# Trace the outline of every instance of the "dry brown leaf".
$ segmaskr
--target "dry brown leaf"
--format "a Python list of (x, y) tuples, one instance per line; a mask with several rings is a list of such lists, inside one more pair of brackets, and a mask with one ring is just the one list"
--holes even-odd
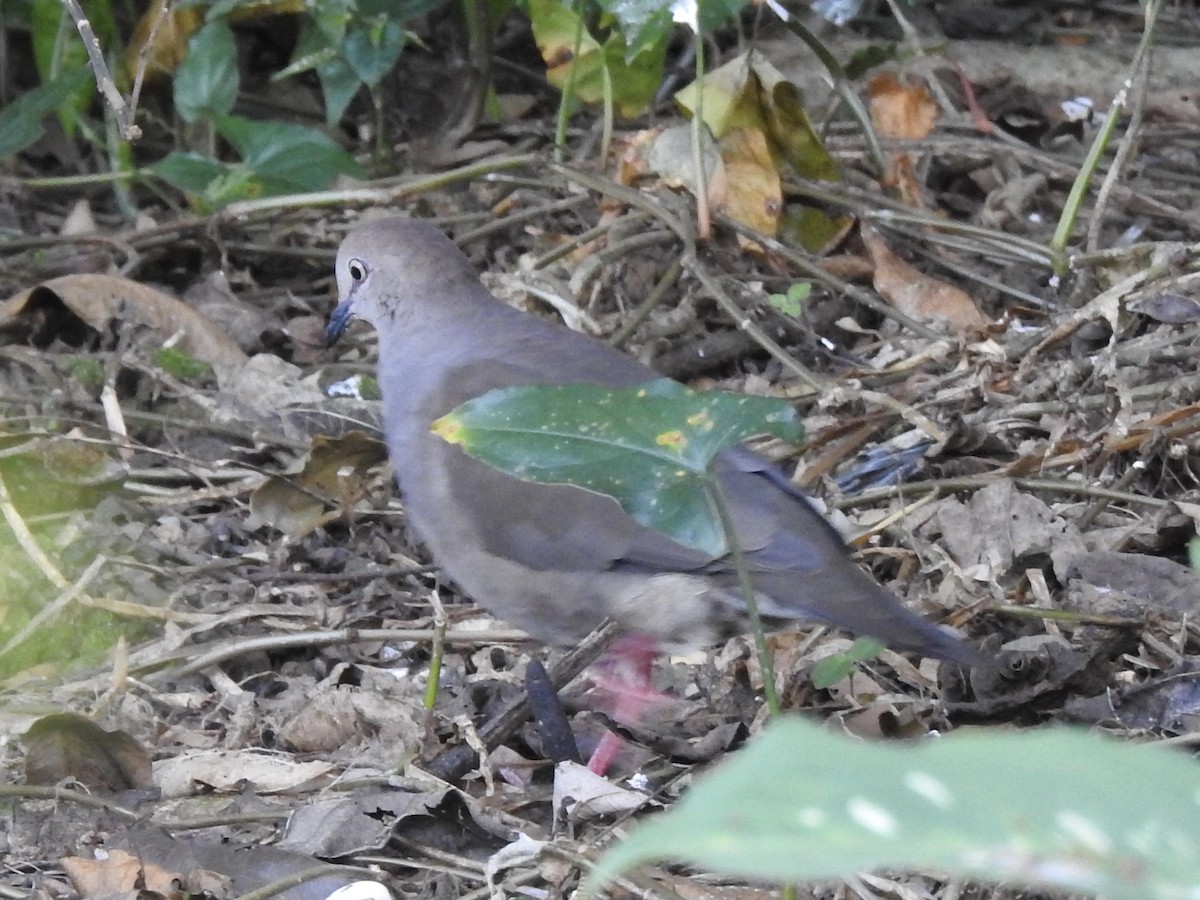
[(873, 275), (873, 266), (869, 260), (856, 253), (842, 253), (824, 257), (821, 261), (821, 266), (824, 271), (837, 278), (847, 281), (865, 281)]
[(944, 323), (957, 333), (967, 333), (984, 329), (987, 321), (970, 296), (960, 289), (920, 272), (891, 251), (876, 230), (864, 224), (860, 233), (875, 265), (873, 284), (877, 292), (897, 309), (916, 320), (927, 323)]
[(175, 874), (149, 864), (119, 848), (108, 853), (106, 859), (62, 858), (61, 863), (73, 886), (82, 898), (105, 897), (114, 897), (127, 892), (132, 896), (139, 896), (139, 890), (146, 890), (164, 897), (173, 898), (181, 896)]
[[(695, 196), (697, 189), (692, 142), (692, 130), (690, 125), (679, 125), (659, 131), (647, 148), (647, 166), (670, 187), (686, 189)], [(708, 201), (711, 206), (718, 207), (723, 203), (728, 180), (720, 147), (706, 131), (702, 139), (701, 155)]]
[(1107, 692), (1107, 715), (1103, 711), (1098, 718), (1108, 728), (1115, 722), (1126, 728), (1147, 731), (1183, 734), (1192, 732), (1195, 719), (1200, 710), (1200, 672), (1195, 670), (1195, 664), (1189, 660), (1177, 670), (1152, 679), (1145, 683)]
[(924, 184), (918, 175), (916, 165), (912, 154), (904, 153), (895, 153), (890, 156), (886, 171), (880, 181), (883, 187), (895, 190), (906, 204), (918, 209), (931, 210), (934, 206), (927, 196)]
[(194, 358), (212, 365), (238, 366), (246, 362), (246, 356), (232, 339), (180, 300), (156, 289), (125, 278), (101, 274), (75, 274), (56, 278), (12, 296), (0, 304), (0, 331), (43, 317), (34, 327), (45, 330), (46, 322), (64, 307), (93, 330), (105, 331), (113, 319), (150, 328), (165, 341), (178, 335), (175, 347)]
[[(198, 6), (181, 7), (173, 5), (157, 24), (161, 10), (161, 4), (151, 3), (137, 24), (124, 56), (125, 69), (130, 78), (134, 77), (142, 55), (148, 52), (145, 74), (148, 79), (173, 73), (186, 55), (189, 38), (203, 22), (204, 10)], [(146, 50), (153, 33), (153, 44)]]
[(1150, 613), (1190, 618), (1200, 612), (1200, 582), (1191, 566), (1161, 557), (1144, 554), (1100, 550), (1079, 554), (1071, 558), (1070, 569), (1073, 575), (1062, 603), (1064, 608), (1093, 614), (1137, 618)]
[[(402, 825), (415, 826), (457, 794), (456, 790), (448, 786), (431, 785), (428, 789), (366, 790), (318, 799), (298, 807), (290, 817), (279, 848), (258, 848), (279, 854), (285, 851), (299, 859), (308, 854), (327, 858), (382, 851), (397, 831), (406, 831)], [(271, 868), (278, 870), (280, 863), (275, 861)], [(265, 864), (274, 862), (267, 856)]]
[(26, 752), (25, 768), (27, 783), (41, 785), (54, 784), (71, 777), (96, 792), (115, 793), (131, 789), (147, 789), (153, 787), (153, 781), (150, 756), (138, 741), (124, 731), (107, 731), (88, 718), (74, 713), (51, 714), (37, 720), (22, 737)]
[[(920, 140), (932, 131), (938, 115), (937, 106), (926, 87), (901, 84), (893, 73), (885, 72), (872, 79), (868, 86), (870, 112), (877, 131), (884, 138), (906, 140)], [(897, 188), (907, 202), (920, 208), (929, 208), (924, 198), (923, 185), (916, 175), (912, 154), (901, 152), (891, 154), (886, 172), (881, 181), (884, 186)]]
[[(359, 431), (354, 431), (338, 438), (315, 437), (308, 457), (297, 464), (301, 467), (282, 476), (273, 476), (253, 492), (250, 502), (251, 516), (250, 527), (269, 524), (294, 538), (303, 537), (322, 525), (343, 516), (366, 492), (364, 475), (368, 469), (387, 459), (382, 442)], [(331, 502), (337, 508), (329, 509)]]
[(978, 581), (997, 582), (1031, 556), (1049, 555), (1056, 576), (1065, 583), (1071, 562), (1087, 548), (1075, 523), (1066, 520), (1037, 496), (1021, 491), (1010, 479), (999, 479), (977, 491), (965, 502), (952, 497), (937, 502), (932, 508), (933, 516), (917, 530), (924, 536), (940, 535), (940, 543), (959, 567)]
[(917, 140), (927, 137), (932, 130), (938, 114), (937, 105), (925, 86), (905, 86), (889, 71), (872, 78), (867, 87), (871, 116), (876, 129), (881, 137), (894, 139)]
[(183, 753), (154, 763), (155, 780), (165, 798), (190, 796), (199, 791), (235, 793), (248, 789), (265, 794), (289, 791), (311, 790), (317, 785), (323, 785), (337, 773), (334, 763), (321, 761), (297, 762), (292, 757), (248, 750), (233, 751), (213, 750)]
[(229, 879), (215, 872), (192, 868), (185, 869), (173, 868), (149, 861), (146, 854), (132, 855), (124, 849), (112, 848), (107, 850), (106, 859), (64, 858), (61, 863), (72, 884), (83, 898), (115, 898), (126, 892), (131, 898), (157, 896), (172, 900), (201, 893), (201, 888), (208, 888), (213, 896), (230, 896)]
[(1195, 126), (1200, 124), (1200, 100), (1194, 87), (1163, 89), (1152, 91), (1148, 94), (1146, 102), (1148, 116), (1161, 120)]
[(619, 137), (615, 140), (613, 154), (617, 162), (614, 179), (617, 183), (631, 187), (641, 178), (650, 174), (649, 157), (650, 149), (663, 129), (662, 126), (643, 130)]

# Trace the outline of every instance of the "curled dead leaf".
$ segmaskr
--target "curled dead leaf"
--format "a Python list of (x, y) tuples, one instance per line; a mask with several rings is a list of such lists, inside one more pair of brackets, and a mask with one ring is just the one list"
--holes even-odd
[(885, 72), (872, 79), (867, 86), (871, 116), (877, 130), (881, 137), (897, 139), (918, 140), (930, 135), (938, 115), (937, 105), (925, 86), (902, 84), (893, 73)]
[(149, 754), (136, 739), (122, 730), (107, 731), (88, 718), (75, 713), (51, 714), (37, 720), (22, 737), (26, 750), (25, 769), (27, 783), (41, 785), (54, 784), (71, 777), (96, 792), (115, 793), (131, 789), (148, 790), (154, 785)]
[(233, 340), (206, 318), (176, 298), (156, 289), (132, 280), (103, 274), (76, 274), (56, 278), (12, 296), (0, 304), (0, 330), (28, 326), (42, 340), (46, 341), (69, 332), (81, 322), (94, 331), (106, 331), (113, 320), (149, 328), (164, 342), (176, 337), (172, 347), (213, 366), (238, 366), (244, 364), (246, 356)]
[(60, 862), (71, 883), (82, 897), (160, 896), (166, 898), (183, 897), (179, 890), (178, 873), (150, 863), (123, 850), (117, 849), (104, 854), (103, 858), (65, 857)]
[(315, 437), (310, 454), (285, 476), (273, 476), (253, 492), (250, 502), (251, 527), (268, 524), (296, 538), (306, 535), (329, 521), (342, 517), (365, 492), (365, 474), (368, 469), (386, 459), (386, 451), (379, 441), (358, 430), (339, 438)]
[(899, 310), (914, 319), (926, 323), (943, 323), (956, 332), (962, 334), (985, 329), (987, 321), (970, 296), (960, 289), (920, 272), (890, 250), (877, 230), (864, 224), (859, 232), (875, 265), (873, 284), (879, 295)]
[(182, 7), (172, 6), (165, 14), (160, 4), (151, 4), (138, 22), (124, 56), (125, 69), (131, 79), (135, 76), (141, 60), (145, 57), (145, 75), (151, 78), (172, 74), (186, 55), (189, 37), (203, 24), (204, 14), (199, 6)]

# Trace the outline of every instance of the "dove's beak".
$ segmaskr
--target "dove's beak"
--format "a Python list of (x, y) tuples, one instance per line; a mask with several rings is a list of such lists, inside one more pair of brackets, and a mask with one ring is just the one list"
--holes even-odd
[(354, 315), (353, 310), (353, 301), (350, 297), (337, 304), (330, 316), (325, 332), (326, 345), (331, 346), (340, 338)]

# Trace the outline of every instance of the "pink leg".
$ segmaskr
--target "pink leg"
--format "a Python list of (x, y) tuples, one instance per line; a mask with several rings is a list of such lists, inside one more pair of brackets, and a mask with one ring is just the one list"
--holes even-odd
[[(654, 662), (658, 655), (658, 643), (654, 638), (635, 634), (619, 637), (609, 650), (606, 658), (596, 667), (599, 671), (595, 679), (596, 684), (609, 692), (614, 699), (608, 713), (620, 724), (636, 724), (647, 708), (663, 699), (663, 695), (652, 688), (650, 678)], [(601, 775), (605, 774), (618, 755), (624, 744), (621, 738), (611, 731), (605, 734), (593, 753), (588, 763), (589, 770)]]

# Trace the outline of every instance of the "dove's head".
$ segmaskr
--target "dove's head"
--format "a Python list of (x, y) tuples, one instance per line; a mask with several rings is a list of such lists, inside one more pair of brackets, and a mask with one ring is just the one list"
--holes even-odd
[(452, 288), (457, 288), (464, 282), (478, 286), (478, 278), (470, 263), (453, 242), (435, 227), (423, 221), (404, 217), (390, 217), (372, 221), (351, 231), (339, 247), (335, 268), (339, 301), (326, 327), (326, 340), (331, 344), (339, 338), (352, 318), (361, 318), (378, 327), (383, 317), (407, 318), (420, 313), (414, 306), (440, 296), (453, 296)]

